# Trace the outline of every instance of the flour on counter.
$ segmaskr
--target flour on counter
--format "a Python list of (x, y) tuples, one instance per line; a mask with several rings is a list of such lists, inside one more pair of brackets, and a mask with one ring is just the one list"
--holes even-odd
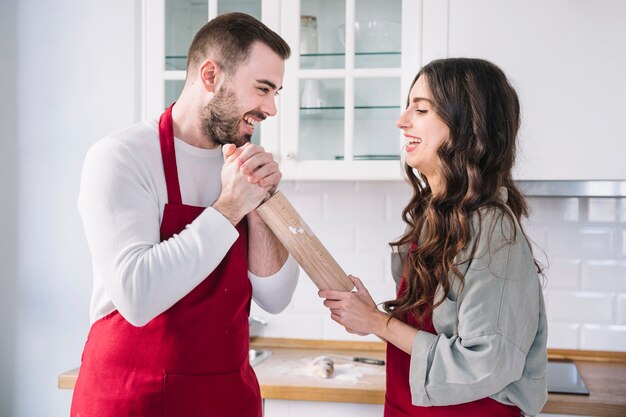
[(326, 379), (322, 379), (315, 373), (315, 369), (309, 366), (314, 357), (308, 357), (297, 360), (286, 362), (265, 371), (275, 374), (296, 376), (309, 377), (314, 378), (319, 381), (323, 381), (332, 385), (336, 384), (339, 385), (349, 383), (368, 383), (367, 379), (363, 380), (362, 377), (370, 375), (379, 375), (384, 371), (384, 367), (370, 365), (350, 362), (344, 363), (334, 363), (334, 372), (332, 376)]
[(356, 383), (364, 375), (359, 368), (358, 370), (354, 364), (335, 364), (335, 372), (334, 379), (335, 379), (347, 382), (352, 382)]

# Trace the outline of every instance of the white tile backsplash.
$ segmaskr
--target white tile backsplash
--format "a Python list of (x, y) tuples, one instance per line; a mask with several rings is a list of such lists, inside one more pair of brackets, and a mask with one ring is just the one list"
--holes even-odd
[(527, 219), (522, 222), (524, 227), (525, 231), (530, 239), (533, 246), (533, 251), (544, 251), (546, 247), (548, 232), (548, 228), (544, 225), (539, 224), (531, 222)]
[(618, 215), (618, 204), (619, 200), (615, 198), (588, 198), (588, 218), (589, 222), (615, 222)]
[(577, 324), (571, 324), (555, 322), (556, 323), (550, 323), (548, 331), (548, 345), (553, 348), (560, 349), (558, 348), (565, 349), (570, 348), (573, 346), (578, 346), (580, 343), (580, 329), (581, 325)]
[(617, 324), (622, 325), (626, 325), (626, 293), (622, 293), (618, 296), (617, 303)]
[[(387, 212), (386, 221), (398, 221), (402, 222), (402, 212), (405, 207), (410, 199), (412, 195), (412, 191), (408, 187), (401, 190), (397, 193), (387, 193)], [(403, 232), (404, 228), (403, 226), (402, 230)]]
[(581, 329), (581, 344), (580, 348), (584, 350), (626, 350), (626, 326), (617, 326), (583, 325)]
[(385, 256), (384, 263), (384, 277), (383, 277), (385, 285), (393, 288), (394, 291), (396, 291), (396, 285), (395, 281), (391, 272), (392, 271), (391, 266), (391, 257), (389, 256)]
[(293, 206), (304, 220), (308, 223), (319, 220), (323, 218), (322, 201), (322, 195), (300, 195), (296, 194), (290, 195), (285, 194)]
[(561, 226), (548, 227), (547, 252), (549, 257), (567, 257), (582, 258), (586, 257), (599, 258), (605, 258), (615, 256), (613, 233), (614, 235), (614, 229), (609, 227), (583, 227)]
[[(302, 269), (300, 272), (299, 282), (292, 299), (290, 312), (298, 314), (311, 314), (322, 315), (326, 313), (326, 309), (322, 304), (322, 299), (317, 296), (318, 290)], [(273, 319), (280, 319), (280, 315), (273, 317)]]
[(323, 332), (323, 315), (311, 313), (307, 314), (288, 312), (284, 312), (278, 315), (271, 315), (266, 313), (253, 303), (251, 314), (266, 319), (268, 324), (259, 328), (257, 335), (264, 337), (310, 339), (320, 339)]
[(334, 195), (330, 194), (326, 194), (324, 200), (324, 208), (325, 218), (329, 220), (349, 221), (358, 220), (384, 221), (386, 214), (386, 197), (384, 193), (380, 194), (369, 192), (363, 193), (354, 193)]
[(386, 272), (385, 261), (388, 257), (382, 254), (339, 253), (333, 254), (333, 255), (346, 273), (356, 276), (367, 281), (368, 284), (384, 284)]
[(626, 261), (606, 260), (585, 260), (582, 265), (582, 289), (590, 291), (604, 291), (609, 288), (616, 292), (626, 293)]
[(374, 253), (387, 254), (391, 252), (390, 242), (395, 240), (403, 234), (404, 228), (396, 222), (391, 223), (375, 222), (366, 223), (360, 222), (356, 230), (356, 239), (357, 253), (365, 253), (370, 254)]
[(331, 253), (354, 251), (355, 249), (355, 225), (353, 222), (337, 221), (332, 221), (316, 220), (318, 221), (307, 222), (313, 232)]
[(616, 296), (612, 293), (579, 292), (561, 291), (549, 291), (550, 304), (547, 313), (548, 317), (552, 320), (573, 323), (591, 323), (610, 324), (614, 322), (616, 318), (614, 313), (616, 304)]
[[(523, 224), (533, 243), (534, 255), (547, 267), (544, 287), (549, 325), (548, 347), (571, 349), (593, 349), (626, 351), (626, 199), (537, 197), (529, 199), (532, 215)], [(360, 277), (379, 303), (394, 296), (395, 285), (391, 277), (388, 242), (402, 234), (405, 226), (400, 213), (412, 195), (410, 187), (404, 182), (380, 182), (284, 181), (281, 189), (346, 272)], [(267, 319), (269, 324), (261, 330), (263, 336), (339, 340), (378, 340), (372, 336), (364, 338), (350, 334), (332, 320), (317, 295), (317, 289), (302, 270), (300, 280), (290, 306), (280, 315), (270, 315), (253, 305), (253, 313)]]
[(540, 213), (542, 217), (542, 222), (551, 223), (578, 222), (580, 217), (580, 200), (577, 198), (566, 198), (544, 197), (542, 198), (534, 199), (531, 209), (531, 218)]
[(619, 222), (624, 223), (626, 223), (626, 199), (619, 199), (618, 209), (619, 213)]
[(545, 269), (546, 285), (546, 289), (553, 290), (555, 289), (578, 290), (580, 285), (581, 267), (581, 259), (558, 258), (550, 259), (549, 267)]

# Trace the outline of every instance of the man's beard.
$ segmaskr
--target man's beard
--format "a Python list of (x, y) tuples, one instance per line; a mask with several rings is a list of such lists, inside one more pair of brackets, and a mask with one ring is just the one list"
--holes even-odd
[(236, 94), (231, 90), (224, 86), (214, 95), (212, 100), (209, 102), (201, 116), (203, 132), (208, 139), (217, 145), (222, 145), (232, 143), (237, 146), (241, 146), (245, 143), (250, 141), (252, 135), (242, 134), (239, 133), (241, 120)]
[[(250, 141), (252, 135), (240, 133), (240, 125), (243, 119), (242, 113), (237, 103), (237, 96), (232, 90), (224, 85), (214, 96), (205, 109), (201, 116), (202, 124), (202, 130), (206, 137), (213, 143), (217, 145), (221, 145), (232, 143), (238, 147)], [(254, 116), (260, 121), (264, 120), (266, 117), (261, 111), (253, 110), (245, 114)]]

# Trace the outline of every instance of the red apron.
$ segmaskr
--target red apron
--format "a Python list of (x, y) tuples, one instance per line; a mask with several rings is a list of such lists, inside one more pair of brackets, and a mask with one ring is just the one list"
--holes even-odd
[[(237, 225), (239, 237), (216, 269), (194, 289), (170, 308), (142, 327), (135, 327), (129, 323), (116, 310), (92, 324), (84, 350), (80, 371), (74, 392), (71, 410), (71, 417), (124, 417), (161, 416), (165, 417), (226, 416), (260, 417), (262, 413), (260, 392), (255, 373), (249, 364), (249, 315), (252, 290), (247, 271), (247, 224), (245, 220)], [(168, 197), (159, 234), (163, 241), (180, 232), (205, 209), (182, 204), (176, 162), (171, 112), (172, 104), (160, 118), (159, 133)]]
[[(518, 407), (506, 405), (489, 398), (485, 398), (467, 403), (445, 406), (434, 406), (430, 407), (416, 406), (412, 404), (409, 380), (410, 364), (411, 356), (388, 342), (387, 347), (386, 386), (386, 394), (384, 412), (384, 417), (486, 417), (521, 417), (521, 412)], [(413, 315), (409, 315), (408, 320), (403, 320), (408, 324), (416, 328), (433, 334), (437, 334), (432, 322), (432, 316), (428, 315), (421, 323)], [(407, 290), (405, 280), (403, 276), (398, 292), (398, 297)]]

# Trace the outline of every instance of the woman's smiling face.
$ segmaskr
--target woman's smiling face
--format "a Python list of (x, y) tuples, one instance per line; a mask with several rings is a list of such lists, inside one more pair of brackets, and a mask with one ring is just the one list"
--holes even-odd
[(450, 132), (449, 128), (437, 114), (427, 82), (426, 77), (422, 74), (413, 86), (409, 94), (409, 104), (406, 110), (402, 113), (397, 122), (397, 127), (403, 130), (407, 143), (405, 147), (407, 164), (418, 171), (426, 177), (433, 191), (439, 187), (440, 181), (438, 149), (444, 141), (448, 139)]

